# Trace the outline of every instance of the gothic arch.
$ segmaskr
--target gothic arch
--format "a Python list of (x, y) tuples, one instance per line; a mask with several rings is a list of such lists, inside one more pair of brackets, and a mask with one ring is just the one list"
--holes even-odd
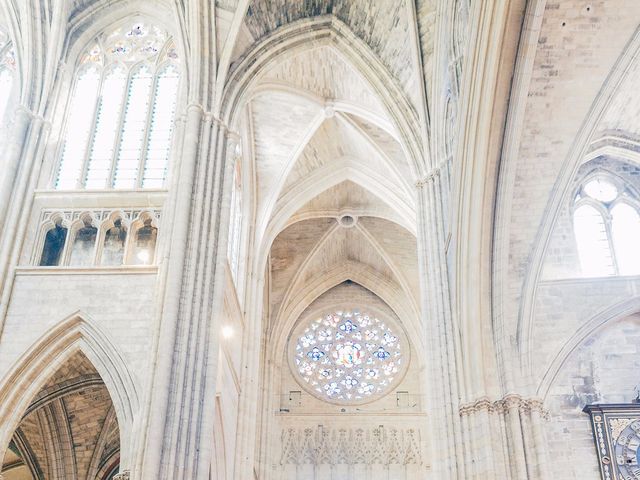
[[(381, 177), (360, 162), (354, 162), (352, 166), (346, 163), (340, 168), (333, 166), (328, 171), (321, 169), (315, 172), (304, 181), (297, 185), (295, 189), (288, 192), (279, 200), (266, 226), (261, 246), (256, 257), (259, 264), (257, 271), (262, 271), (267, 258), (267, 254), (277, 236), (285, 227), (293, 214), (306, 203), (327, 189), (349, 179), (380, 198), (394, 199), (389, 205), (397, 211), (403, 220), (402, 226), (410, 232), (415, 235), (415, 228), (412, 223), (411, 206), (403, 202), (403, 197), (387, 187)], [(375, 191), (385, 194), (380, 197)], [(353, 167), (355, 166), (362, 167), (362, 169)]]
[(271, 338), (272, 352), (281, 351), (286, 343), (289, 334), (298, 318), (306, 308), (324, 293), (346, 281), (350, 280), (370, 291), (388, 305), (398, 317), (414, 342), (419, 342), (423, 340), (417, 320), (420, 316), (411, 308), (407, 308), (398, 297), (398, 293), (394, 290), (394, 286), (370, 267), (360, 264), (349, 262), (327, 272), (315, 282), (308, 284), (305, 288), (297, 290), (296, 294), (286, 299), (273, 327), (271, 332), (279, 332), (276, 338)]
[(175, 22), (166, 20), (173, 17), (170, 13), (177, 13), (176, 7), (172, 8), (162, 2), (156, 2), (152, 3), (140, 1), (135, 2), (120, 0), (106, 4), (97, 1), (88, 11), (83, 12), (70, 20), (65, 43), (63, 56), (66, 60), (67, 65), (75, 65), (78, 58), (96, 36), (105, 31), (115, 28), (133, 17), (142, 17), (150, 20), (155, 24), (163, 27), (174, 36), (176, 47), (180, 50), (183, 66), (187, 59), (184, 49), (184, 33)]
[(547, 203), (546, 212), (537, 234), (527, 272), (525, 276), (517, 323), (517, 342), (519, 351), (526, 352), (522, 359), (521, 367), (525, 373), (530, 374), (532, 364), (530, 344), (533, 337), (535, 306), (537, 287), (541, 274), (547, 248), (562, 207), (572, 190), (572, 181), (576, 174), (592, 143), (592, 139), (601, 118), (635, 61), (638, 61), (637, 54), (640, 48), (640, 27), (635, 32), (633, 37), (617, 61), (595, 100), (580, 129), (567, 156), (563, 161), (560, 173), (556, 181), (552, 196)]
[(546, 371), (536, 387), (536, 395), (545, 400), (554, 381), (567, 361), (568, 361), (575, 350), (594, 333), (607, 327), (622, 319), (630, 316), (640, 311), (640, 297), (616, 303), (602, 311), (595, 314), (587, 321), (578, 328), (557, 353)]
[(111, 397), (120, 428), (121, 448), (121, 464), (127, 466), (129, 462), (129, 444), (135, 415), (139, 406), (139, 397), (132, 377), (122, 356), (104, 333), (83, 312), (76, 312), (52, 328), (21, 357), (9, 371), (0, 385), (0, 450), (5, 451), (13, 433), (19, 424), (22, 414), (45, 382), (75, 353), (80, 351), (90, 360), (102, 378)]
[(397, 140), (397, 133), (392, 125), (387, 119), (364, 107), (346, 99), (331, 99), (329, 103), (315, 93), (283, 82), (267, 81), (269, 82), (262, 82), (258, 85), (252, 88), (252, 93), (249, 99), (253, 99), (265, 94), (276, 92), (281, 93), (285, 93), (301, 97), (315, 104), (320, 108), (330, 106), (337, 112), (349, 113), (357, 116), (369, 121), (373, 124), (380, 128)]
[(266, 68), (283, 56), (322, 44), (328, 44), (334, 47), (350, 64), (354, 66), (371, 86), (389, 113), (398, 130), (398, 136), (415, 178), (423, 176), (426, 166), (421, 147), (420, 133), (414, 127), (419, 124), (415, 111), (406, 97), (388, 71), (367, 45), (361, 40), (342, 21), (332, 17), (321, 17), (317, 18), (301, 20), (280, 28), (260, 42), (237, 63), (230, 73), (226, 88), (220, 101), (221, 116), (227, 125), (233, 125), (245, 97), (255, 81)]

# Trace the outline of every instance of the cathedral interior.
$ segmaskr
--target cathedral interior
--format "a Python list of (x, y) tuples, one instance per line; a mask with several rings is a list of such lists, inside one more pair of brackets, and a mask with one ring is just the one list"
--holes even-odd
[(636, 0), (0, 0), (0, 459), (0, 480), (640, 480), (640, 2)]

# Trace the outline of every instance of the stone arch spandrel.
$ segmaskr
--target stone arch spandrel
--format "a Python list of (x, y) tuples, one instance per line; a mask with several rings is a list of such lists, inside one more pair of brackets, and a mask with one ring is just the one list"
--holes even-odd
[(506, 330), (518, 329), (513, 332), (517, 337), (517, 343), (522, 355), (522, 370), (530, 374), (533, 367), (533, 348), (532, 341), (534, 337), (537, 295), (545, 257), (556, 221), (566, 200), (572, 189), (572, 180), (586, 155), (602, 118), (620, 86), (637, 61), (637, 53), (640, 42), (640, 30), (636, 29), (624, 50), (617, 60), (593, 102), (572, 143), (562, 163), (553, 191), (546, 203), (545, 214), (538, 227), (527, 267), (523, 275), (522, 299), (519, 304), (517, 322)]
[(640, 298), (632, 298), (632, 299), (619, 302), (600, 312), (592, 316), (588, 321), (584, 322), (562, 346), (551, 360), (543, 374), (539, 380), (536, 389), (536, 394), (544, 400), (548, 397), (551, 389), (558, 376), (575, 351), (591, 337), (596, 335), (600, 332), (607, 329), (618, 321), (632, 316), (640, 318)]
[[(585, 480), (599, 480), (600, 476), (589, 417), (583, 410), (585, 405), (597, 403), (629, 403), (636, 396), (637, 371), (640, 360), (640, 316), (637, 312), (640, 307), (640, 301), (636, 300), (619, 305), (602, 314), (595, 317), (564, 346), (540, 387), (549, 420), (545, 425), (546, 437), (550, 451), (564, 451), (554, 459), (554, 468), (567, 472), (569, 478)], [(628, 314), (630, 309), (635, 309), (636, 313)]]
[(119, 424), (121, 439), (121, 464), (126, 467), (129, 463), (130, 447), (129, 443), (139, 407), (139, 396), (136, 385), (122, 356), (106, 335), (84, 314), (78, 311), (52, 328), (27, 350), (11, 368), (0, 383), (0, 449), (4, 451), (29, 404), (49, 378), (70, 358), (79, 351), (85, 355), (99, 373), (111, 397)]

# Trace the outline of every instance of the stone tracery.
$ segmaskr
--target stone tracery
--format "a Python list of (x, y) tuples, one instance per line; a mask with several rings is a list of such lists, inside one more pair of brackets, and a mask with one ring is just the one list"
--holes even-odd
[(381, 321), (379, 317), (355, 310), (339, 310), (333, 313), (325, 314), (313, 321), (299, 333), (292, 336), (290, 350), (293, 355), (292, 366), (298, 380), (314, 394), (323, 399), (332, 402), (356, 403), (373, 400), (387, 393), (401, 378), (409, 359), (404, 353), (406, 342), (400, 339), (401, 332), (392, 329), (388, 322)]

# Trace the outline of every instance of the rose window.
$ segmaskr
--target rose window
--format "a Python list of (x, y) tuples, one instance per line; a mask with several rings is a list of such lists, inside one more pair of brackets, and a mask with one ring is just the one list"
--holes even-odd
[(304, 324), (297, 329), (290, 342), (291, 367), (296, 377), (303, 387), (317, 397), (335, 403), (364, 403), (385, 395), (400, 381), (408, 363), (408, 349), (406, 339), (399, 328), (375, 316), (355, 310), (345, 310), (327, 314)]

